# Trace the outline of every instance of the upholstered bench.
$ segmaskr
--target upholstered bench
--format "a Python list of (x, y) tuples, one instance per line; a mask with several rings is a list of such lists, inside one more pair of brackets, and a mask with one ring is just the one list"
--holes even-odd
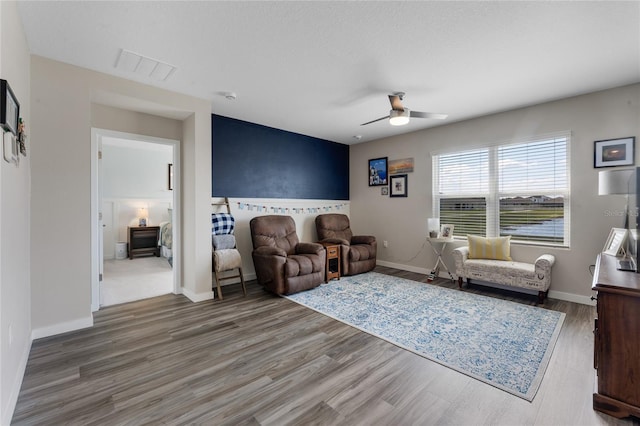
[[(508, 250), (506, 256), (478, 255), (470, 257), (470, 250), (468, 246), (455, 248), (452, 252), (454, 258), (459, 287), (462, 288), (463, 277), (468, 282), (473, 279), (517, 288), (521, 288), (538, 291), (538, 303), (543, 303), (547, 296), (551, 283), (551, 270), (556, 258), (549, 254), (544, 254), (538, 257), (534, 264), (511, 260)], [(490, 257), (498, 257), (498, 259)]]

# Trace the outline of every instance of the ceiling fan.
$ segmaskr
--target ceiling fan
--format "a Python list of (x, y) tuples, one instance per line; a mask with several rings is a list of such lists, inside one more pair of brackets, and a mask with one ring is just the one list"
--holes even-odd
[(447, 118), (448, 114), (428, 113), (429, 112), (411, 111), (402, 105), (402, 101), (405, 94), (404, 92), (395, 92), (388, 96), (392, 107), (388, 116), (383, 117), (361, 124), (362, 126), (386, 119), (388, 118), (391, 125), (395, 125), (398, 126), (408, 124), (411, 117), (418, 118), (443, 119)]

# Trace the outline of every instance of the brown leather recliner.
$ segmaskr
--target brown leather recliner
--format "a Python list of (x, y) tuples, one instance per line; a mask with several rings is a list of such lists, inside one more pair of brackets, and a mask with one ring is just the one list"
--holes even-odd
[(317, 243), (300, 243), (297, 235), (295, 223), (292, 217), (276, 215), (254, 217), (250, 222), (250, 228), (253, 246), (252, 256), (257, 277), (257, 281), (268, 290), (278, 295), (286, 295), (313, 288), (324, 282), (325, 270), (326, 251), (322, 245)]
[(374, 236), (354, 236), (350, 228), (350, 222), (348, 216), (341, 214), (324, 214), (316, 217), (315, 221), (318, 238), (321, 242), (327, 242), (341, 244), (341, 275), (354, 275), (370, 271), (374, 269), (376, 265), (377, 242)]

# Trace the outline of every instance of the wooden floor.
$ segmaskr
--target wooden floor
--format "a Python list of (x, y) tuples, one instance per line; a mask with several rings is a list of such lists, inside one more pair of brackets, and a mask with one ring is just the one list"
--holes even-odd
[[(255, 282), (247, 283), (249, 295), (243, 298), (239, 284), (224, 287), (224, 300), (193, 303), (183, 296), (171, 295), (105, 308), (95, 314), (95, 325), (89, 329), (34, 341), (12, 424), (131, 425), (153, 424), (262, 425), (570, 425), (639, 425), (638, 420), (618, 420), (592, 410), (593, 371), (593, 307), (548, 299), (545, 308), (566, 312), (566, 320), (538, 394), (531, 403), (466, 376), (282, 298), (265, 293)], [(533, 305), (535, 298), (471, 286), (465, 290)], [(426, 282), (426, 276), (378, 266), (375, 271)], [(457, 288), (457, 284), (441, 278), (432, 284)]]

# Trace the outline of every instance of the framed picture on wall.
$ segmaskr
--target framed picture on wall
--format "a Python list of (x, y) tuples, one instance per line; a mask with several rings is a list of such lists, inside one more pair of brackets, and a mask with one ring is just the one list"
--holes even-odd
[(168, 190), (173, 190), (173, 164), (169, 163), (171, 164), (168, 164)]
[(407, 197), (407, 177), (406, 173), (401, 175), (397, 175), (391, 176), (390, 187), (390, 197)]
[(368, 160), (368, 164), (369, 186), (380, 186), (387, 185), (388, 173), (388, 157), (382, 157)]
[(633, 165), (635, 158), (634, 153), (635, 137), (628, 137), (624, 138), (594, 141), (594, 168), (621, 166), (626, 166)]
[(17, 100), (7, 81), (3, 79), (0, 82), (0, 126), (14, 135), (17, 135), (18, 127), (20, 105)]

